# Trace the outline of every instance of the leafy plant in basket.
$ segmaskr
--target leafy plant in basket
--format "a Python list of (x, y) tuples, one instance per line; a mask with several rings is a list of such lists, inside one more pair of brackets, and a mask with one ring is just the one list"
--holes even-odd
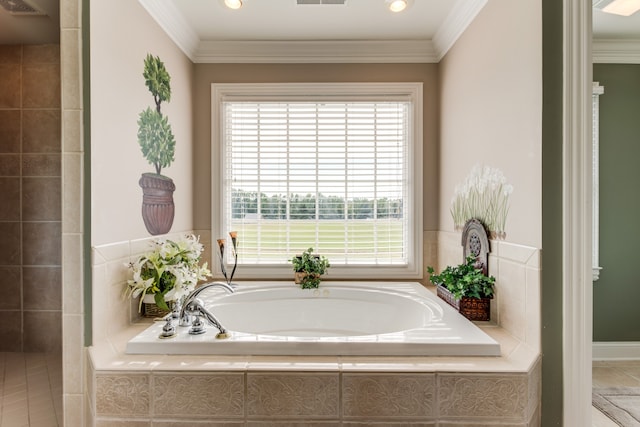
[(294, 257), (289, 261), (292, 263), (295, 274), (295, 283), (300, 284), (303, 289), (319, 288), (318, 287), (321, 281), (321, 275), (325, 274), (330, 266), (329, 260), (323, 256), (313, 254), (313, 248), (311, 247), (300, 255)]
[[(477, 265), (477, 260), (475, 256), (471, 255), (466, 258), (465, 263), (455, 266), (448, 266), (439, 274), (435, 274), (433, 267), (428, 267), (427, 271), (430, 275), (429, 281), (438, 287), (438, 295), (447, 302), (460, 310), (461, 314), (472, 320), (489, 320), (489, 299), (493, 297), (494, 293), (495, 278), (492, 276), (486, 276), (483, 272), (481, 266)], [(440, 292), (444, 288), (448, 292)]]
[(494, 291), (495, 278), (492, 276), (487, 277), (483, 273), (481, 267), (476, 265), (476, 257), (472, 255), (466, 258), (466, 262), (457, 266), (448, 266), (439, 274), (435, 274), (433, 267), (428, 267), (427, 271), (430, 275), (430, 280), (434, 285), (443, 286), (452, 293), (455, 299), (459, 301), (462, 297), (481, 298), (492, 298)]
[(200, 257), (204, 246), (199, 242), (199, 238), (193, 235), (188, 235), (181, 239), (174, 241), (166, 239), (155, 239), (152, 243), (152, 250), (139, 257), (133, 262), (127, 264), (133, 273), (132, 279), (128, 280), (125, 294), (132, 298), (140, 297), (139, 311), (141, 311), (144, 296), (150, 294), (154, 295), (154, 300), (157, 306), (165, 311), (170, 309), (165, 301), (178, 300), (192, 291), (198, 282), (212, 276), (206, 262), (200, 266)]

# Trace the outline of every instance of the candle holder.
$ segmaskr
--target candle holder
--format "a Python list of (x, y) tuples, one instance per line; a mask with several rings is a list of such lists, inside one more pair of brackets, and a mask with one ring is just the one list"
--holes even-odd
[(219, 249), (218, 257), (219, 257), (221, 268), (221, 270), (227, 284), (231, 286), (231, 283), (235, 274), (237, 267), (237, 232), (233, 231), (228, 233), (232, 242), (234, 262), (233, 268), (230, 275), (228, 275), (225, 265), (224, 259), (226, 240), (224, 239), (218, 239), (217, 241)]

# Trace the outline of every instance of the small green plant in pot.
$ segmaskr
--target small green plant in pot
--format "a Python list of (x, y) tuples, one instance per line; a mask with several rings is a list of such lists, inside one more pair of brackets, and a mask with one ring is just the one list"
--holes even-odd
[(459, 310), (463, 315), (471, 320), (489, 320), (489, 303), (494, 294), (495, 277), (484, 275), (482, 268), (478, 266), (476, 257), (472, 255), (467, 257), (464, 263), (456, 266), (448, 266), (439, 274), (435, 274), (433, 267), (428, 267), (427, 271), (430, 275), (429, 279), (437, 288), (438, 296)]
[(295, 283), (300, 284), (303, 289), (319, 288), (318, 287), (321, 281), (321, 275), (325, 274), (330, 266), (329, 260), (326, 257), (313, 254), (313, 248), (311, 247), (306, 251), (290, 260), (293, 266), (293, 269), (295, 273)]

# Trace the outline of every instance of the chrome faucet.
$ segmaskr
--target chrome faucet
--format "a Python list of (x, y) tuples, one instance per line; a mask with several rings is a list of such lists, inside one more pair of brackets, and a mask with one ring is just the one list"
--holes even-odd
[[(230, 335), (211, 312), (206, 309), (202, 300), (197, 298), (204, 290), (215, 287), (220, 287), (232, 294), (235, 290), (229, 285), (223, 282), (211, 282), (201, 286), (187, 295), (183, 302), (180, 314), (180, 326), (186, 326), (191, 324), (190, 334), (195, 335), (201, 334), (206, 331), (203, 324), (200, 319), (200, 316), (205, 317), (209, 323), (216, 327), (219, 332), (216, 336), (216, 339), (224, 339), (229, 337)], [(191, 323), (190, 316), (195, 316), (195, 318)]]

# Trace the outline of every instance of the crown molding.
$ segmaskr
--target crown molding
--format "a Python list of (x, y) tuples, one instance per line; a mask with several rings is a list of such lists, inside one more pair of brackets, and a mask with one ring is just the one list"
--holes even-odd
[(483, 7), (487, 4), (487, 0), (458, 0), (449, 14), (436, 33), (433, 38), (433, 43), (438, 57), (436, 62), (439, 62), (471, 23)]
[(200, 42), (199, 37), (189, 25), (179, 10), (169, 1), (145, 0), (138, 0), (151, 16), (185, 55), (193, 61), (195, 53)]
[(247, 41), (201, 42), (193, 59), (197, 63), (426, 63), (437, 62), (437, 56), (430, 41), (422, 40), (407, 40), (403, 41)]
[(138, 0), (151, 16), (193, 63), (437, 63), (448, 51), (487, 2), (487, 0), (458, 0), (453, 9), (436, 33), (433, 40), (373, 40), (351, 41), (347, 40), (325, 41), (202, 41), (190, 27), (178, 9), (170, 1)]
[(615, 63), (638, 64), (640, 63), (640, 40), (636, 39), (594, 39), (592, 46), (592, 59), (593, 63)]

